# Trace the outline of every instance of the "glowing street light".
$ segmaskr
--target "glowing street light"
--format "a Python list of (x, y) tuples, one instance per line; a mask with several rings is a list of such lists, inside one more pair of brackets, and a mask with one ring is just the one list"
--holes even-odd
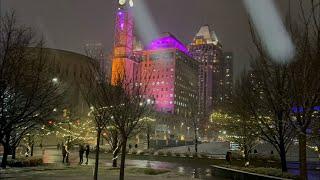
[(57, 79), (56, 77), (52, 79), (53, 84), (54, 83), (58, 83), (58, 77)]

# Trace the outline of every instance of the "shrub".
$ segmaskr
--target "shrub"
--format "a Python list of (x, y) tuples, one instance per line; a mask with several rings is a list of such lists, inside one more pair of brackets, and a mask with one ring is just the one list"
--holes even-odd
[(145, 153), (145, 151), (141, 151), (140, 150), (139, 155), (144, 155)]
[(158, 155), (161, 156), (165, 155), (164, 154), (164, 152), (162, 151), (158, 151)]
[(10, 160), (8, 162), (8, 166), (13, 167), (33, 167), (43, 165), (43, 159), (41, 158), (30, 157), (26, 158), (22, 158)]
[(209, 154), (205, 153), (200, 153), (200, 156), (203, 158), (208, 158), (209, 156)]
[(168, 156), (172, 156), (172, 152), (171, 151), (167, 151), (166, 154)]
[(195, 158), (198, 158), (199, 156), (199, 154), (195, 152), (191, 155)]
[(129, 173), (136, 174), (140, 174), (153, 175), (157, 175), (166, 173), (170, 172), (170, 170), (164, 169), (160, 169), (144, 168), (131, 168), (127, 170)]
[(190, 155), (192, 154), (188, 153), (183, 154), (186, 156), (184, 157), (190, 157)]
[(155, 151), (154, 149), (150, 149), (146, 151), (149, 155), (154, 155)]
[(175, 152), (175, 156), (178, 157), (182, 156), (181, 155), (179, 152)]
[(155, 170), (157, 169), (146, 168), (145, 170), (144, 168), (144, 174), (149, 175), (157, 175), (167, 173), (171, 171), (169, 170), (159, 169)]
[[(254, 168), (238, 167), (234, 167), (233, 165), (232, 169), (235, 169), (239, 170), (253, 173), (266, 175), (278, 177), (292, 179), (297, 179), (297, 177), (289, 173), (284, 173), (280, 170), (282, 169), (271, 168), (267, 168), (261, 167)], [(230, 168), (229, 166), (228, 168)]]
[(131, 154), (132, 153), (134, 155), (138, 154), (137, 153), (137, 151), (136, 150), (132, 150)]

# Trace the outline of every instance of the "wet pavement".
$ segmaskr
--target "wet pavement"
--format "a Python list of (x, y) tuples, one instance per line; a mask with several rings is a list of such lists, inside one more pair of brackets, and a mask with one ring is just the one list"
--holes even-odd
[[(142, 168), (165, 169), (169, 169), (180, 174), (186, 175), (192, 178), (203, 179), (222, 179), (220, 178), (212, 177), (210, 168), (206, 165), (187, 163), (177, 163), (156, 161), (144, 160), (140, 160), (126, 159), (126, 166)], [(43, 156), (44, 163), (49, 164), (62, 164), (62, 159), (61, 150), (58, 150), (54, 147), (49, 147), (42, 151), (39, 148), (35, 150), (35, 155), (38, 156), (44, 155)], [(317, 179), (318, 180), (320, 176), (320, 169), (319, 171), (320, 164), (319, 162), (309, 164), (309, 180)], [(289, 162), (288, 164), (289, 172), (296, 175), (299, 174), (299, 164), (296, 162)], [(79, 162), (79, 155), (77, 151), (71, 151), (69, 160), (71, 165), (77, 165)], [(100, 164), (111, 168), (111, 164), (110, 160), (106, 161), (106, 157), (101, 156)], [(93, 166), (94, 160), (93, 158), (89, 158), (89, 166)], [(92, 154), (88, 157), (93, 157)], [(85, 157), (84, 160), (85, 162)]]
[[(137, 160), (127, 159), (126, 161), (126, 165), (132, 167), (144, 168), (163, 169), (169, 169), (175, 172), (189, 176), (193, 178), (202, 179), (222, 179), (220, 178), (215, 178), (211, 176), (211, 171), (209, 167), (205, 166), (199, 167), (199, 165), (185, 164), (174, 163), (168, 162), (153, 161), (145, 160)], [(61, 152), (55, 148), (46, 148), (44, 152), (43, 153), (43, 159), (46, 164), (62, 163), (62, 159)], [(78, 152), (74, 151), (72, 151), (70, 155), (70, 165), (74, 165), (78, 164), (79, 160), (78, 156), (79, 158)], [(106, 163), (105, 158), (101, 157), (100, 163), (108, 167), (111, 167), (111, 163), (110, 161)], [(93, 165), (95, 159), (89, 158), (89, 164), (87, 165)], [(36, 154), (40, 155), (42, 154), (38, 150)], [(91, 157), (93, 156), (88, 156)]]

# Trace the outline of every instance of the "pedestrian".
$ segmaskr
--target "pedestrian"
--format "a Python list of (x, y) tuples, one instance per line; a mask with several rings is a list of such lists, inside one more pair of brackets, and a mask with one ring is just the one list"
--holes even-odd
[(84, 145), (79, 145), (79, 160), (80, 158), (79, 164), (81, 165), (83, 162), (83, 155), (85, 150), (83, 146)]
[(31, 146), (27, 145), (26, 150), (25, 156), (28, 157), (29, 157), (30, 147)]
[(226, 160), (229, 165), (231, 165), (231, 152), (228, 151), (226, 155)]
[(67, 165), (70, 165), (69, 159), (70, 155), (69, 147), (66, 145), (65, 144), (66, 154), (66, 161)]
[(63, 161), (62, 160), (63, 164), (66, 160), (66, 163), (68, 163), (68, 159), (67, 155), (68, 157), (67, 145), (65, 145), (62, 147), (62, 151)]
[(138, 144), (135, 144), (135, 148), (138, 148)]
[(188, 145), (188, 151), (190, 154), (190, 147)]
[(88, 158), (90, 151), (90, 146), (88, 145), (86, 145), (85, 153), (86, 157), (86, 164), (88, 164)]

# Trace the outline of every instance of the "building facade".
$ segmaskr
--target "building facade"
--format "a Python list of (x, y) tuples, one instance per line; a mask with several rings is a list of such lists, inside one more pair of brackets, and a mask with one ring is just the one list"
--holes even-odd
[(189, 49), (192, 56), (200, 63), (199, 70), (199, 105), (200, 113), (204, 116), (206, 116), (213, 111), (215, 105), (216, 105), (220, 102), (220, 98), (223, 92), (223, 89), (221, 84), (223, 77), (222, 73), (223, 69), (223, 60), (222, 47), (214, 31), (212, 31), (208, 25), (206, 25), (201, 27), (199, 31), (194, 38), (192, 43), (189, 45)]
[(161, 112), (180, 115), (186, 117), (190, 111), (192, 104), (198, 101), (198, 62), (193, 59), (189, 53), (188, 49), (176, 38), (172, 34), (167, 33), (153, 41), (145, 48), (135, 40), (133, 35), (134, 25), (131, 9), (132, 4), (124, 0), (121, 4), (119, 1), (119, 8), (116, 15), (115, 32), (115, 39), (112, 66), (112, 75), (111, 79), (112, 83), (116, 83), (121, 79), (126, 79), (136, 86), (141, 86), (144, 92), (141, 95), (151, 104), (153, 104), (155, 110)]
[(134, 57), (139, 57), (140, 66), (140, 85), (145, 86), (146, 91), (145, 94), (146, 98), (152, 99), (156, 111), (184, 116), (187, 117), (193, 103), (197, 109), (197, 103), (198, 99), (198, 62), (193, 59), (188, 53), (187, 48), (178, 40), (172, 35), (168, 33), (153, 41), (146, 50), (139, 52), (135, 52), (136, 56)]

